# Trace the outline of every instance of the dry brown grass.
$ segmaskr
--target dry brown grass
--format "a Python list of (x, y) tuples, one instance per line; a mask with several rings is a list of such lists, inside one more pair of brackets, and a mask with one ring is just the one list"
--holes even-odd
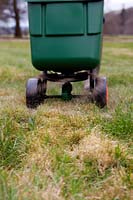
[(79, 157), (82, 163), (85, 160), (93, 160), (97, 162), (99, 172), (102, 173), (107, 169), (111, 167), (113, 167), (117, 165), (117, 161), (115, 157), (115, 150), (118, 145), (118, 143), (119, 142), (110, 140), (109, 138), (100, 133), (94, 129), (90, 135), (85, 137), (81, 140), (79, 145), (74, 147), (70, 154), (73, 157)]
[(111, 171), (111, 176), (102, 182), (101, 181), (99, 189), (97, 185), (97, 187), (94, 187), (93, 191), (90, 193), (86, 199), (89, 200), (110, 200), (115, 199), (132, 200), (133, 198), (133, 189), (129, 189), (125, 183), (124, 185), (124, 180), (126, 177), (127, 176), (125, 170), (123, 168), (119, 170), (119, 171), (115, 169)]

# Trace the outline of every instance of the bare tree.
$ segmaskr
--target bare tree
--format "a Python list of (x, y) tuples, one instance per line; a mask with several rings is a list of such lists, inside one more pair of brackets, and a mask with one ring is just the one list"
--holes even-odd
[(15, 23), (15, 27), (14, 34), (15, 37), (20, 38), (22, 37), (22, 32), (20, 24), (20, 20), (22, 15), (23, 15), (25, 11), (23, 10), (21, 6), (22, 4), (21, 5), (21, 0), (0, 0), (0, 14), (1, 20), (6, 21), (4, 22), (8, 22), (11, 19), (13, 19)]
[(121, 20), (121, 34), (125, 33), (124, 32), (126, 20), (126, 12), (125, 5), (123, 3), (123, 7), (120, 14)]

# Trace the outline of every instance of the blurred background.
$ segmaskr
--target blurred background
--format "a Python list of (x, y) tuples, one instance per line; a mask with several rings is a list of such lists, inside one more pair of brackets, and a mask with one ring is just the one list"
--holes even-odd
[[(27, 5), (25, 1), (23, 0), (0, 0), (0, 37), (13, 37), (20, 38), (28, 36), (28, 22)], [(133, 0), (105, 0), (105, 5), (104, 9), (105, 15), (104, 34), (109, 35), (132, 35), (133, 33)]]

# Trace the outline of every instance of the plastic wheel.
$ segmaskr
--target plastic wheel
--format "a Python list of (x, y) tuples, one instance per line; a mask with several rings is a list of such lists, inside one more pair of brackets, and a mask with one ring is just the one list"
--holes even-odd
[(92, 94), (93, 98), (93, 100), (98, 107), (103, 108), (106, 106), (107, 106), (108, 100), (108, 90), (107, 81), (106, 77), (100, 77), (96, 78), (96, 80), (95, 87)]
[(69, 82), (65, 82), (67, 83), (63, 84), (62, 89), (62, 99), (67, 101), (72, 99), (72, 93), (71, 95), (72, 88), (72, 84)]
[(35, 108), (43, 102), (44, 96), (46, 92), (46, 88), (44, 82), (41, 82), (41, 80), (37, 78), (31, 78), (27, 81), (26, 90), (26, 104), (28, 108)]

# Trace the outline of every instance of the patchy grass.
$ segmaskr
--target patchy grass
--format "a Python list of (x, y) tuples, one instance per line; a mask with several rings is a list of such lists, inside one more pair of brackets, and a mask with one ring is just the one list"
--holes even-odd
[[(0, 53), (0, 146), (0, 200), (6, 199), (13, 200), (21, 199), (34, 200), (38, 200), (42, 199), (49, 200), (103, 200), (128, 200), (133, 199), (133, 117), (132, 113), (133, 109), (133, 64), (132, 60), (133, 44), (133, 36), (128, 37), (110, 37), (104, 39), (103, 57), (102, 61), (101, 74), (108, 76), (109, 92), (109, 101), (108, 108), (101, 110), (94, 105), (89, 103), (87, 99), (74, 99), (69, 102), (65, 102), (55, 99), (49, 99), (35, 110), (28, 110), (25, 105), (25, 85), (27, 78), (36, 76), (39, 73), (31, 66), (29, 48), (29, 42), (25, 40), (23, 41), (19, 40), (0, 41), (2, 50)], [(61, 91), (61, 84), (48, 83), (48, 94), (59, 94)], [(83, 83), (74, 83), (73, 85), (75, 94), (83, 94)]]

